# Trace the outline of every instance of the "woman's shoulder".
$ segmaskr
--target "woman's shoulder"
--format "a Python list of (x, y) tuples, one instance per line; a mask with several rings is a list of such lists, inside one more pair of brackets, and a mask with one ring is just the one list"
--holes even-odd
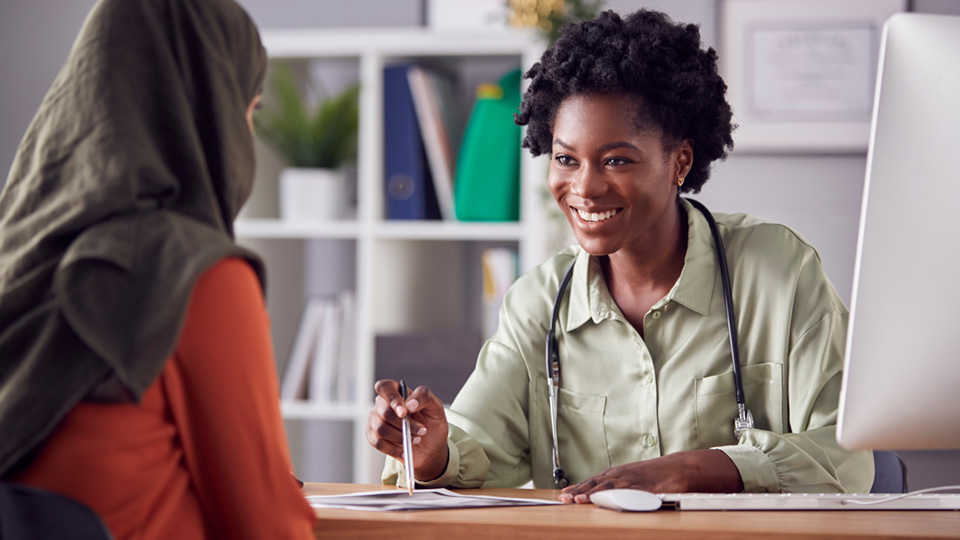
[(203, 321), (219, 321), (228, 318), (245, 318), (250, 313), (258, 313), (257, 318), (261, 319), (265, 309), (264, 298), (256, 272), (248, 261), (236, 256), (228, 256), (217, 261), (201, 274), (193, 287), (188, 308), (188, 320), (192, 322)]
[(813, 256), (819, 264), (819, 255), (813, 245), (800, 232), (785, 224), (768, 221), (746, 213), (716, 213), (715, 218), (724, 238), (728, 255), (735, 255), (739, 258), (761, 257), (766, 258), (777, 258), (792, 262), (805, 260)]

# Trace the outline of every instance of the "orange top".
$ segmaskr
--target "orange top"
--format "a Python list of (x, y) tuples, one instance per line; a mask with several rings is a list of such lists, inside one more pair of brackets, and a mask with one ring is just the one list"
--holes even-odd
[(202, 275), (195, 286), (179, 343), (160, 376), (144, 393), (140, 404), (113, 404), (79, 403), (65, 418), (17, 481), (58, 492), (83, 502), (101, 516), (117, 540), (233, 538), (238, 539), (311, 539), (315, 515), (295, 483), (279, 407), (279, 396), (267, 315), (257, 278), (248, 264), (238, 258), (224, 259)]

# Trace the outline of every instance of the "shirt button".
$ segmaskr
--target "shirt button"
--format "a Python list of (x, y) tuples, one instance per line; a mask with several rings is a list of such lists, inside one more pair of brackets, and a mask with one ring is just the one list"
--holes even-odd
[(654, 436), (650, 435), (646, 435), (644, 439), (644, 443), (647, 447), (651, 447), (655, 445), (656, 443), (656, 439)]
[(653, 384), (654, 380), (654, 376), (652, 373), (648, 373), (644, 379), (645, 384)]
[(655, 319), (659, 319), (661, 315), (661, 312), (659, 311), (654, 311), (652, 314), (652, 318)]

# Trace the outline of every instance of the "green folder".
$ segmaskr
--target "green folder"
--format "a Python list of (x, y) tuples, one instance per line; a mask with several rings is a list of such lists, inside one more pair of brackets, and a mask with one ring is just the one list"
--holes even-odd
[(518, 221), (519, 215), (521, 128), (514, 123), (514, 114), (518, 112), (521, 99), (520, 88), (521, 73), (517, 68), (501, 78), (499, 85), (481, 85), (477, 91), (477, 99), (464, 133), (456, 169), (455, 192), (455, 211), (457, 219), (463, 221)]

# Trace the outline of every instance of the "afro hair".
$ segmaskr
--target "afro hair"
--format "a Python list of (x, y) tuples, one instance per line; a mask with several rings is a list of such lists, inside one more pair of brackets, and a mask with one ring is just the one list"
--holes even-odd
[(693, 140), (693, 164), (681, 191), (697, 193), (709, 177), (711, 162), (724, 158), (733, 147), (731, 109), (725, 98), (726, 86), (717, 71), (717, 55), (712, 48), (702, 50), (698, 25), (674, 23), (666, 14), (648, 10), (640, 10), (624, 18), (611, 11), (602, 12), (596, 19), (567, 25), (558, 40), (524, 76), (531, 81), (525, 93), (516, 122), (527, 127), (523, 145), (535, 156), (551, 152), (553, 123), (561, 103), (572, 95), (597, 93), (625, 94), (637, 101), (637, 129), (658, 129), (667, 145), (679, 144), (684, 138)]

